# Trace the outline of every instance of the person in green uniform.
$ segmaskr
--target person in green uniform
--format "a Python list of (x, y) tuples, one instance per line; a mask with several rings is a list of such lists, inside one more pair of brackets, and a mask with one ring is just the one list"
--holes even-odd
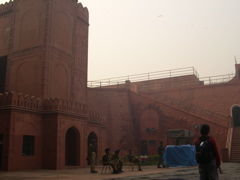
[(115, 163), (116, 161), (117, 170), (121, 172), (123, 172), (122, 169), (123, 163), (124, 162), (119, 159), (119, 155), (120, 149), (117, 149), (116, 151), (115, 149), (115, 153), (112, 155), (112, 159)]
[(111, 156), (110, 153), (110, 148), (106, 148), (105, 151), (105, 155), (103, 155), (102, 160), (102, 164), (105, 165), (109, 165), (111, 166), (113, 170), (113, 174), (119, 174), (120, 172), (119, 170), (118, 172), (116, 165), (117, 167), (117, 163), (113, 161)]
[(142, 160), (138, 158), (137, 158), (132, 154), (132, 150), (130, 149), (128, 154), (127, 157), (129, 161), (129, 162), (134, 163), (138, 165), (139, 171), (142, 171), (141, 164)]
[(96, 158), (96, 140), (94, 139), (93, 138), (89, 146), (88, 155), (88, 162), (89, 160), (91, 167), (91, 171), (89, 172), (93, 173), (95, 173), (99, 172), (95, 170)]

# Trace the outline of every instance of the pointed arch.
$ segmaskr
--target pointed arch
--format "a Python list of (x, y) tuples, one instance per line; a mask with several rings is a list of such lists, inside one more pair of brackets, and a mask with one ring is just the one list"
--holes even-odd
[(23, 93), (32, 95), (35, 94), (36, 90), (36, 78), (37, 76), (36, 71), (37, 73), (36, 67), (37, 67), (34, 61), (24, 61), (18, 68), (16, 72), (16, 86), (15, 86), (17, 91)]
[(73, 126), (74, 127), (69, 128), (66, 133), (65, 138), (65, 165), (68, 166), (79, 166), (80, 164), (80, 135), (78, 130)]
[(98, 141), (98, 139), (96, 133), (92, 131), (88, 136), (88, 144), (90, 144), (93, 138), (94, 139), (95, 139), (97, 143)]
[(68, 88), (69, 83), (68, 78), (69, 80), (69, 74), (68, 74), (66, 66), (65, 66), (61, 63), (56, 63), (54, 69), (54, 73), (52, 75), (52, 88), (51, 95), (55, 97), (66, 99), (68, 98)]
[(71, 34), (72, 28), (72, 19), (66, 14), (62, 12), (56, 12), (54, 15), (53, 27), (52, 40), (53, 41), (55, 46), (59, 49), (61, 49), (65, 51), (69, 51), (70, 53), (71, 49), (72, 38)]
[(233, 122), (233, 127), (240, 127), (240, 105), (234, 105), (232, 106), (230, 111)]
[(238, 78), (240, 81), (240, 68), (238, 68)]
[(40, 17), (40, 12), (37, 10), (35, 9), (27, 11), (24, 15), (23, 15), (21, 24), (20, 33), (19, 46), (26, 48), (28, 48), (35, 45), (38, 41), (39, 39)]

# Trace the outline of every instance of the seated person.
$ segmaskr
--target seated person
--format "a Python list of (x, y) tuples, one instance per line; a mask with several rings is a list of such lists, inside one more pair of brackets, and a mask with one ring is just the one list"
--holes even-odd
[(116, 174), (121, 173), (117, 170), (116, 163), (117, 162), (112, 161), (111, 158), (110, 152), (110, 148), (106, 148), (105, 150), (105, 154), (102, 158), (102, 164), (105, 165), (110, 165), (111, 166), (113, 170), (113, 174)]
[(121, 172), (123, 172), (122, 169), (123, 163), (119, 158), (119, 154), (120, 150), (118, 149), (119, 150), (115, 150), (115, 152), (112, 156), (112, 161), (116, 162), (117, 170)]
[(133, 155), (132, 154), (132, 150), (130, 149), (128, 154), (127, 157), (130, 163), (138, 164), (139, 171), (142, 171), (141, 166), (141, 162), (142, 160), (138, 158), (137, 158)]

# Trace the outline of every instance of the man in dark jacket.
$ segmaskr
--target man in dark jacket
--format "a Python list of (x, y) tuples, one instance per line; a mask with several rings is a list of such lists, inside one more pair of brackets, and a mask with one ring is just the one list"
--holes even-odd
[[(196, 152), (197, 153), (196, 155), (198, 163), (198, 167), (200, 176), (200, 180), (218, 180), (218, 168), (221, 174), (222, 173), (220, 165), (220, 159), (215, 141), (212, 137), (208, 136), (208, 135), (210, 131), (210, 126), (206, 124), (202, 124), (200, 132), (201, 132), (201, 136), (195, 140)], [(202, 158), (204, 157), (200, 155), (204, 150), (199, 151), (200, 148), (204, 146), (204, 143), (206, 143), (206, 148), (210, 158)], [(205, 160), (205, 159), (209, 159), (209, 162)], [(206, 157), (206, 155), (203, 156)]]
[(160, 146), (158, 147), (158, 151), (159, 157), (158, 166), (156, 167), (161, 168), (161, 166), (160, 166), (162, 163), (163, 169), (165, 167), (163, 161), (163, 156), (165, 149), (163, 145), (163, 141), (160, 141)]

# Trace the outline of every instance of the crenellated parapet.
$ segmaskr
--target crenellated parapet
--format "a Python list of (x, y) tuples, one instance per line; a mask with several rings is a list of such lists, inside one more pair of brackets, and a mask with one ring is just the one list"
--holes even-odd
[(89, 23), (89, 13), (87, 8), (82, 6), (82, 4), (80, 3), (78, 3), (77, 10), (77, 14), (78, 18), (84, 22), (84, 23), (89, 24), (88, 21)]
[(13, 3), (15, 3), (11, 0), (10, 1), (5, 3), (6, 4), (0, 4), (0, 15), (1, 15), (11, 12), (13, 9)]
[(44, 105), (43, 110), (46, 111), (63, 111), (73, 113), (87, 115), (87, 106), (88, 105), (77, 102), (75, 102), (58, 98), (52, 99), (52, 98), (50, 99), (45, 99), (44, 101)]
[(10, 108), (25, 109), (23, 110), (34, 111), (39, 111), (39, 113), (43, 113), (54, 112), (59, 111), (72, 114), (79, 114), (83, 116), (87, 117), (90, 122), (98, 123), (102, 124), (106, 124), (106, 120), (105, 116), (104, 116), (98, 112), (88, 111), (88, 108), (86, 104), (78, 103), (80, 102), (75, 102), (58, 98), (52, 99), (53, 98), (49, 99), (42, 100), (41, 98), (37, 98), (33, 96), (25, 95), (21, 93), (11, 92), (7, 92), (3, 93), (0, 93), (0, 109)]
[(33, 96), (24, 95), (20, 93), (21, 94), (18, 94), (14, 92), (6, 92), (2, 94), (0, 94), (0, 107), (7, 107), (12, 106), (19, 107), (31, 110), (42, 110), (42, 100)]
[(100, 123), (104, 125), (106, 124), (106, 117), (98, 112), (90, 111), (88, 113), (88, 117), (90, 122), (95, 122)]

